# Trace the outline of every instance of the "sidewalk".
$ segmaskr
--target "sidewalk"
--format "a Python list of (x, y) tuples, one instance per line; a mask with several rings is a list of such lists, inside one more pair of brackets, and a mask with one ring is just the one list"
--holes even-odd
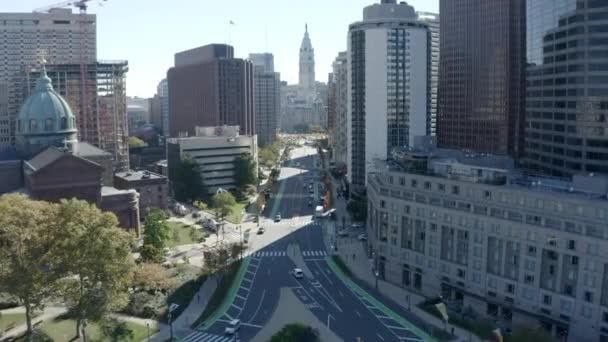
[[(192, 301), (189, 305), (173, 323), (173, 330), (174, 336), (186, 336), (193, 330), (191, 326), (199, 317), (205, 309), (209, 300), (217, 287), (218, 281), (217, 277), (214, 276), (207, 279), (196, 295), (194, 296)], [(170, 338), (170, 327), (167, 325), (162, 325), (160, 331), (151, 337), (150, 341), (157, 342), (163, 342)]]

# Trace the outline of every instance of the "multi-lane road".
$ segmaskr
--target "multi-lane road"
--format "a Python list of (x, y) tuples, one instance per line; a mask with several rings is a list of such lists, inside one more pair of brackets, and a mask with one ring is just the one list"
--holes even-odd
[[(281, 289), (290, 289), (300, 301), (304, 309), (308, 310), (335, 334), (345, 341), (379, 341), (432, 341), (434, 340), (404, 319), (399, 307), (393, 303), (378, 300), (373, 295), (373, 290), (367, 289), (344, 276), (329, 258), (332, 240), (327, 233), (333, 230), (332, 223), (325, 219), (313, 219), (314, 206), (319, 202), (320, 183), (319, 160), (314, 149), (309, 147), (293, 149), (291, 158), (281, 172), (280, 181), (275, 186), (275, 192), (264, 213), (266, 218), (263, 222), (267, 231), (284, 230), (288, 234), (264, 248), (253, 253), (245, 260), (246, 271), (242, 275), (240, 287), (228, 297), (232, 302), (222, 316), (200, 327), (192, 334), (182, 337), (183, 342), (224, 342), (238, 340), (235, 336), (224, 336), (224, 329), (231, 320), (238, 319), (243, 322), (237, 338), (241, 341), (251, 341), (270, 320), (279, 303)], [(291, 271), (297, 267), (304, 271), (304, 277), (296, 280)], [(314, 183), (314, 200), (310, 195), (308, 184)], [(282, 218), (281, 222), (271, 222), (279, 212)]]

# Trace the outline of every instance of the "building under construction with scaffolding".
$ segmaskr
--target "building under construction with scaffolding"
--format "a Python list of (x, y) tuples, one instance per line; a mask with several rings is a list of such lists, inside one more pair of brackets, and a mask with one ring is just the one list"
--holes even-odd
[[(83, 69), (80, 64), (46, 64), (47, 75), (51, 78), (54, 89), (66, 99), (76, 116), (79, 135), (79, 140), (87, 142), (113, 154), (114, 160), (114, 172), (128, 171), (129, 165), (128, 134), (126, 92), (126, 74), (128, 70), (128, 61), (100, 61), (96, 63), (90, 63)], [(39, 77), (41, 70), (40, 67), (26, 71), (27, 85), (24, 91), (27, 98), (35, 86), (35, 82)], [(82, 70), (85, 70), (86, 75), (82, 76)]]

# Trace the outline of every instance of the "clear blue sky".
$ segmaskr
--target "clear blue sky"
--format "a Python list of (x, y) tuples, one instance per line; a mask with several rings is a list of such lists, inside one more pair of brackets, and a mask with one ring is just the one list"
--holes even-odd
[[(362, 19), (362, 8), (379, 0), (175, 0), (107, 0), (102, 8), (93, 3), (88, 12), (98, 14), (98, 59), (127, 59), (130, 65), (127, 93), (131, 96), (151, 96), (155, 93), (158, 82), (165, 77), (167, 69), (172, 66), (174, 53), (210, 43), (226, 43), (228, 39), (228, 21), (233, 20), (236, 24), (232, 30), (232, 42), (237, 57), (246, 57), (251, 52), (272, 52), (275, 57), (275, 70), (281, 72), (282, 79), (292, 83), (297, 82), (298, 68), (298, 52), (304, 30), (304, 23), (308, 23), (316, 60), (316, 79), (325, 82), (333, 60), (338, 52), (346, 49), (346, 34), (350, 23)], [(0, 9), (4, 12), (29, 12), (34, 9), (63, 1), (49, 0), (4, 0)], [(407, 2), (419, 11), (438, 12), (438, 0), (410, 0)], [(266, 49), (265, 33), (267, 29), (268, 49)]]

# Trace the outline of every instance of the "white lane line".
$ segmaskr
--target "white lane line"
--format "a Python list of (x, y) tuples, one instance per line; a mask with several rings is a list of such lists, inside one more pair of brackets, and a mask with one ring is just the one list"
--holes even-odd
[(422, 339), (406, 337), (399, 337), (400, 340), (410, 341), (421, 342), (425, 342)]
[(241, 323), (241, 325), (246, 326), (252, 327), (260, 329), (262, 329), (262, 326), (253, 324), (245, 323)]
[(227, 312), (223, 314), (227, 317), (229, 317), (227, 318), (231, 321), (235, 319), (233, 318), (232, 318)]
[(387, 328), (395, 330), (401, 330), (410, 331), (410, 330), (404, 327), (398, 326), (394, 326), (386, 325)]
[(242, 308), (238, 306), (233, 303), (231, 306), (232, 307), (233, 307), (240, 311), (242, 310)]
[(266, 290), (263, 290), (263, 292), (259, 303), (254, 314), (250, 320), (248, 321), (253, 322), (258, 313), (259, 309), (260, 309), (263, 302), (265, 296)]
[(246, 301), (246, 298), (241, 296), (237, 294), (236, 297), (245, 301)]
[(378, 333), (375, 334), (383, 341), (386, 340)]
[(246, 274), (250, 273), (255, 276), (255, 273), (249, 270), (248, 271), (247, 269)]
[(220, 342), (220, 341), (224, 342), (225, 340), (223, 336), (213, 335), (211, 335), (210, 339), (203, 340), (200, 342)]

